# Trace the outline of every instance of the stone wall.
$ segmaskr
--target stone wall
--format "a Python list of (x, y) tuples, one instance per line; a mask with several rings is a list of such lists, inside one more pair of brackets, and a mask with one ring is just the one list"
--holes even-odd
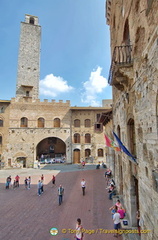
[[(157, 169), (158, 163), (157, 159), (158, 139), (158, 134), (157, 130), (158, 122), (158, 49), (158, 29), (157, 25), (158, 19), (158, 2), (153, 0), (149, 8), (148, 1), (111, 1), (110, 14), (107, 21), (110, 25), (111, 43), (111, 49), (112, 55), (116, 46), (122, 46), (130, 44), (132, 45), (131, 59), (130, 64), (123, 62), (118, 66), (116, 62), (112, 62), (113, 65), (112, 80), (111, 84), (113, 88), (113, 124), (114, 130), (119, 136), (124, 144), (136, 157), (137, 163), (132, 162), (127, 155), (115, 153), (115, 176), (119, 192), (123, 197), (125, 207), (126, 207), (130, 223), (133, 227), (136, 226), (136, 212), (139, 207), (143, 224), (142, 228), (151, 230), (151, 234), (142, 234), (141, 239), (158, 239), (158, 233), (154, 224), (158, 222), (158, 212), (155, 208), (158, 202), (158, 192), (155, 187), (156, 181), (153, 175), (153, 169)], [(128, 53), (126, 51), (126, 61), (128, 57)]]
[[(39, 89), (40, 67), (40, 52), (41, 32), (41, 28), (38, 24), (38, 18), (34, 16), (26, 15), (25, 22), (21, 22), (21, 28), (20, 41), (19, 48), (18, 65), (17, 80), (16, 93), (16, 97), (21, 97), (25, 95), (26, 95), (26, 91), (28, 91), (30, 96), (34, 99), (38, 99)], [(31, 16), (34, 20), (34, 24), (30, 24), (29, 20)]]
[[(70, 101), (63, 102), (61, 99), (58, 103), (54, 99), (50, 102), (46, 99), (42, 102), (29, 98), (12, 98), (3, 114), (4, 126), (1, 132), (3, 136), (3, 150), (1, 147), (1, 153), (6, 167), (9, 167), (8, 163), (8, 159), (11, 159), (11, 165), (14, 165), (19, 157), (26, 159), (26, 167), (33, 166), (33, 162), (38, 158), (38, 147), (41, 146), (43, 139), (56, 138), (62, 141), (66, 157), (66, 163), (74, 163), (74, 149), (80, 149), (80, 158), (86, 158), (87, 162), (99, 162), (106, 161), (106, 155), (105, 142), (102, 127), (100, 132), (95, 131), (95, 125), (97, 122), (97, 116), (102, 114), (106, 109), (102, 107), (98, 108), (88, 107), (83, 108), (73, 107), (70, 106)], [(74, 133), (80, 133), (80, 143), (74, 143)], [(80, 119), (81, 123), (79, 128), (74, 127), (74, 119)], [(38, 122), (39, 117), (44, 119), (44, 126), (39, 128)], [(21, 118), (27, 118), (27, 126), (21, 126)], [(56, 118), (60, 119), (60, 126), (54, 126), (54, 119)], [(85, 141), (85, 134), (90, 134), (91, 141), (87, 143)], [(85, 120), (90, 119), (90, 127), (85, 127)], [(91, 152), (90, 156), (86, 157), (85, 152), (88, 148)], [(98, 149), (102, 149), (103, 155), (98, 157)]]

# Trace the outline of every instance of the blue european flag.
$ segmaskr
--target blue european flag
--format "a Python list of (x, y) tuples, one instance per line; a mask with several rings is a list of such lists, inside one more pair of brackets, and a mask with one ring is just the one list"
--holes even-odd
[(120, 148), (121, 148), (123, 152), (131, 158), (132, 158), (133, 161), (136, 162), (136, 159), (128, 150), (123, 144), (117, 135), (113, 132), (113, 134), (116, 139), (118, 143)]

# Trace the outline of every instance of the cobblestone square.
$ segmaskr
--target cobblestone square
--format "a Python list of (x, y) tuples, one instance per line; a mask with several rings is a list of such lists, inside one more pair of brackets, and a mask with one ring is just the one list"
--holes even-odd
[[(0, 240), (56, 240), (70, 240), (74, 239), (75, 234), (72, 229), (75, 229), (76, 219), (81, 218), (83, 227), (87, 231), (84, 235), (84, 240), (102, 240), (106, 239), (108, 240), (117, 239), (111, 234), (103, 233), (103, 229), (113, 229), (113, 223), (109, 209), (113, 202), (109, 200), (104, 176), (104, 169), (85, 170), (66, 172), (61, 172), (54, 170), (48, 172), (43, 169), (35, 171), (23, 173), (20, 177), (20, 187), (17, 189), (5, 189), (5, 177), (0, 178), (1, 182), (0, 187), (0, 211), (1, 215), (0, 222), (1, 229), (0, 230)], [(44, 193), (39, 197), (37, 194), (37, 183), (40, 178), (41, 174), (44, 174)], [(61, 183), (65, 189), (63, 202), (61, 206), (58, 205), (58, 196), (57, 189)], [(24, 184), (24, 178), (29, 176), (31, 175), (31, 190), (26, 190)], [(87, 183), (85, 196), (82, 196), (82, 193), (80, 183), (83, 177)], [(55, 237), (50, 234), (50, 228), (58, 228), (58, 233)], [(53, 174), (56, 174), (56, 186), (53, 187), (51, 180)], [(14, 178), (13, 173), (12, 176)]]

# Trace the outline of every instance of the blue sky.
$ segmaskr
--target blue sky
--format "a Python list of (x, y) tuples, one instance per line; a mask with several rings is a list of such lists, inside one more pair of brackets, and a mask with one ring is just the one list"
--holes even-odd
[(70, 100), (72, 106), (101, 106), (102, 99), (108, 99), (112, 98), (111, 89), (107, 82), (111, 60), (110, 59), (110, 47), (109, 26), (106, 25), (105, 12), (105, 0), (29, 0), (25, 1), (17, 0), (0, 0), (0, 13), (1, 17), (0, 26), (0, 81), (1, 85), (0, 92), (0, 99), (9, 100), (15, 96), (16, 81), (17, 75), (17, 67), (18, 53), (20, 34), (20, 21), (25, 22), (25, 14), (38, 16), (40, 24), (42, 28), (41, 47), (40, 72), (40, 100), (46, 99), (65, 100)]

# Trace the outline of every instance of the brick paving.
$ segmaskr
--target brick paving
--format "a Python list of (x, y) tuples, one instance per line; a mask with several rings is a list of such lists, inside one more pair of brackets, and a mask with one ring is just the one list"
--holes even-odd
[[(0, 178), (0, 236), (0, 240), (73, 240), (75, 234), (69, 232), (75, 228), (76, 220), (77, 218), (81, 218), (83, 227), (88, 230), (95, 230), (95, 234), (84, 234), (84, 240), (105, 240), (122, 239), (122, 237), (116, 238), (111, 234), (100, 233), (101, 229), (113, 229), (113, 223), (109, 209), (113, 203), (108, 198), (108, 193), (107, 193), (104, 175), (105, 169), (95, 170), (86, 170), (67, 172), (51, 171), (47, 172), (41, 170), (38, 174), (31, 175), (32, 178), (31, 189), (27, 191), (24, 187), (24, 184), (21, 184), (19, 189), (12, 189), (6, 190), (4, 184), (5, 177)], [(37, 194), (37, 182), (42, 172), (45, 178), (44, 181), (44, 194), (39, 197)], [(58, 206), (58, 200), (57, 189), (60, 184), (64, 186), (65, 190), (63, 202), (62, 206)], [(80, 183), (83, 177), (87, 181), (86, 195), (82, 197), (82, 193)], [(57, 236), (52, 236), (49, 231), (53, 227), (57, 228), (59, 232)], [(53, 174), (56, 174), (56, 186), (52, 187), (51, 178)], [(20, 179), (21, 183), (23, 183), (25, 177), (23, 173)], [(66, 229), (66, 233), (62, 233), (62, 229)]]

